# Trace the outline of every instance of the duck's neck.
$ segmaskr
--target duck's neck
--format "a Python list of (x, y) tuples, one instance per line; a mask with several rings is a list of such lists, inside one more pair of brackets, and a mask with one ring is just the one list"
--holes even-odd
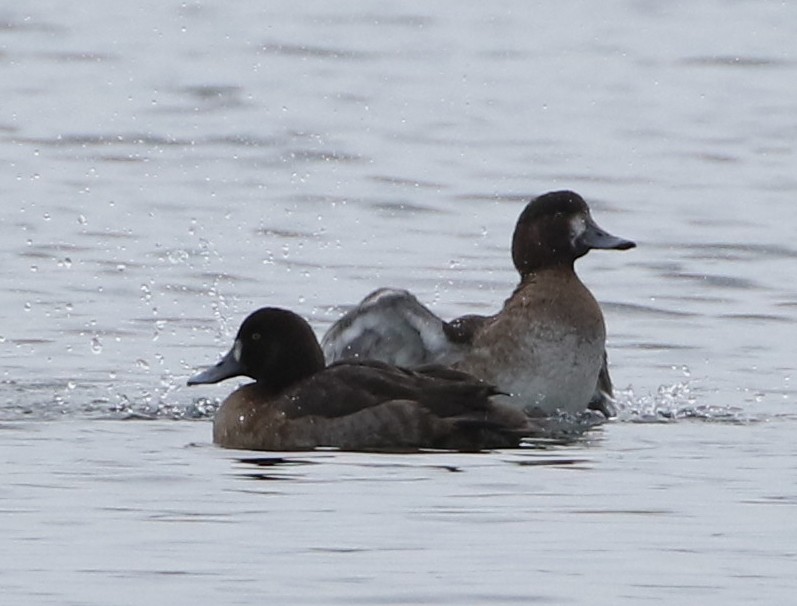
[(520, 281), (517, 287), (519, 289), (528, 284), (533, 283), (544, 277), (551, 275), (562, 277), (570, 277), (575, 276), (574, 261), (570, 260), (559, 263), (551, 264), (522, 271), (519, 271), (520, 277)]
[(578, 279), (572, 262), (559, 265), (551, 265), (528, 272), (520, 272), (520, 280), (510, 296), (505, 302), (506, 305), (516, 294), (528, 286), (538, 284), (542, 281), (551, 280), (560, 280)]

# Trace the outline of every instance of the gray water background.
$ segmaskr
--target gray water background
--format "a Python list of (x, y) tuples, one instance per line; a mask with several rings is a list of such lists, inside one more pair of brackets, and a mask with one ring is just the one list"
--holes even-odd
[[(0, 452), (0, 588), (7, 604), (280, 603), (445, 604), (791, 603), (797, 586), (794, 350), (797, 291), (794, 283), (797, 174), (797, 5), (753, 1), (520, 3), (102, 2), (0, 3), (0, 180), (3, 268), (0, 277)], [(308, 318), (320, 334), (344, 309), (378, 286), (408, 287), (443, 317), (495, 311), (516, 283), (507, 248), (516, 217), (530, 196), (564, 187), (584, 194), (601, 226), (640, 245), (633, 252), (592, 252), (577, 269), (604, 307), (621, 416), (573, 445), (515, 452), (402, 456), (319, 453), (267, 460), (211, 447), (209, 416), (234, 383), (189, 390), (182, 385), (195, 368), (216, 361), (245, 315), (262, 304), (290, 307)]]

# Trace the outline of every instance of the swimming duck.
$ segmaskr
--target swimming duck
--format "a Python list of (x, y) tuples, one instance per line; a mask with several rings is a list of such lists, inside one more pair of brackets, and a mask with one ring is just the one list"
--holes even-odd
[(539, 196), (528, 203), (517, 221), (512, 242), (512, 258), (521, 280), (499, 313), (491, 316), (467, 315), (449, 322), (443, 321), (405, 290), (380, 289), (370, 294), (355, 308), (334, 323), (321, 342), (327, 361), (349, 358), (395, 361), (407, 366), (432, 363), (450, 364), (498, 386), (503, 391), (512, 395), (503, 400), (534, 415), (549, 415), (557, 411), (580, 413), (588, 407), (612, 417), (612, 384), (608, 371), (605, 348), (605, 325), (600, 306), (575, 273), (574, 262), (592, 249), (631, 249), (635, 242), (610, 235), (595, 223), (584, 199), (573, 191), (555, 191)]
[(321, 348), (309, 324), (294, 312), (278, 308), (263, 308), (249, 315), (240, 327), (231, 350), (215, 365), (190, 378), (188, 385), (213, 383), (242, 374), (256, 381), (239, 388), (224, 400), (214, 419), (213, 442), (223, 447), (256, 450), (308, 450), (318, 447), (336, 447), (347, 450), (393, 450), (436, 448), (471, 451), (492, 448), (517, 447), (522, 437), (539, 434), (539, 428), (521, 411), (492, 401), (498, 393), (494, 387), (461, 371), (435, 366), (409, 370), (377, 361), (345, 361), (326, 366)]

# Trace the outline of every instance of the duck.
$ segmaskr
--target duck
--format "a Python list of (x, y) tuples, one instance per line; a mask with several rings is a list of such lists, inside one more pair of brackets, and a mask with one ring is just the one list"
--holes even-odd
[(571, 190), (547, 192), (531, 200), (522, 211), (515, 226), (511, 247), (512, 260), (521, 279), (501, 310), (493, 315), (468, 315), (444, 322), (407, 290), (383, 287), (373, 292), (331, 325), (321, 341), (327, 362), (348, 359), (375, 359), (411, 367), (436, 363), (450, 365), (496, 385), (505, 395), (502, 402), (519, 408), (533, 416), (549, 416), (561, 413), (577, 415), (588, 409), (597, 411), (607, 418), (615, 415), (612, 381), (608, 369), (605, 320), (599, 304), (575, 272), (574, 262), (594, 249), (627, 250), (636, 247), (635, 242), (612, 235), (597, 225), (584, 198)]
[(225, 448), (273, 451), (302, 451), (325, 447), (356, 451), (438, 449), (465, 451), (518, 447), (523, 438), (542, 434), (542, 429), (518, 409), (494, 402), (500, 394), (494, 386), (464, 372), (439, 365), (429, 365), (412, 370), (373, 360), (348, 360), (326, 365), (319, 342), (307, 321), (292, 311), (275, 307), (264, 307), (250, 314), (242, 323), (229, 352), (216, 364), (188, 379), (188, 385), (212, 384), (236, 376), (249, 377), (255, 381), (239, 387), (222, 402), (213, 420), (213, 443)]

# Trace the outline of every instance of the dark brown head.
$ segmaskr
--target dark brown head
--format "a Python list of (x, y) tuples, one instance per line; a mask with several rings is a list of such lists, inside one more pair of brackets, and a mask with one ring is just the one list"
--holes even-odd
[(311, 328), (304, 319), (290, 311), (277, 308), (262, 308), (248, 316), (241, 325), (232, 348), (218, 363), (188, 380), (188, 385), (215, 383), (234, 376), (245, 376), (255, 379), (259, 386), (271, 393), (278, 393), (301, 380), (325, 368), (323, 353)]
[(584, 255), (592, 248), (626, 250), (635, 246), (634, 242), (613, 236), (600, 228), (591, 217), (588, 206), (581, 196), (571, 191), (548, 192), (536, 198), (529, 203), (519, 217), (513, 236), (512, 249), (513, 263), (522, 277), (538, 270), (559, 265), (572, 266), (575, 260)]

